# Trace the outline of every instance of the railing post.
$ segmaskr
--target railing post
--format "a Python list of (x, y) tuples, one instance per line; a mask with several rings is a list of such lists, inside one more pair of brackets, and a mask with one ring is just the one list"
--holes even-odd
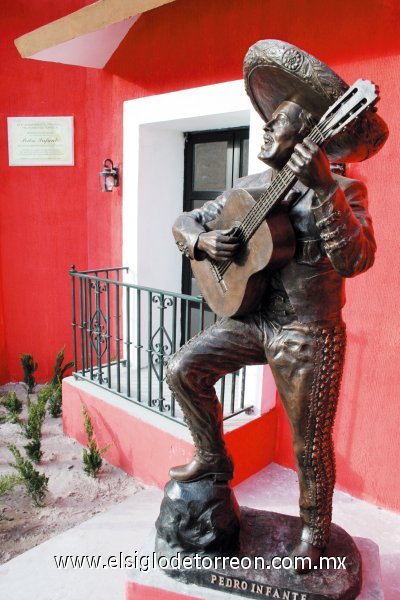
[(204, 302), (202, 297), (200, 295), (199, 308), (199, 331), (202, 331), (204, 328)]
[(222, 411), (222, 415), (224, 413), (225, 399), (225, 376), (223, 376), (221, 380), (221, 389), (220, 398), (219, 398), (221, 406)]
[(235, 402), (236, 382), (236, 373), (232, 373), (231, 376), (231, 404), (230, 409), (231, 413), (234, 413), (235, 411)]
[(242, 409), (244, 409), (244, 405), (245, 389), (246, 369), (246, 367), (243, 367), (242, 372), (241, 392), (240, 407)]
[(189, 339), (190, 337), (190, 301), (186, 299), (185, 310), (185, 325), (184, 329), (185, 329), (184, 333), (184, 337), (183, 340), (185, 344)]
[(93, 320), (94, 327), (91, 334), (94, 338), (94, 345), (96, 354), (97, 370), (97, 377), (100, 384), (105, 383), (105, 378), (103, 377), (102, 362), (102, 342), (104, 334), (104, 326), (102, 323), (102, 316), (100, 295), (102, 291), (100, 282), (96, 279), (95, 284), (95, 312), (91, 320)]
[[(171, 354), (175, 354), (176, 350), (176, 338), (177, 334), (176, 330), (177, 326), (177, 299), (174, 295), (173, 299), (172, 312), (172, 341)], [(171, 416), (174, 417), (175, 415), (175, 396), (171, 391)]]
[(148, 294), (148, 341), (147, 345), (148, 359), (148, 396), (147, 403), (149, 407), (152, 406), (152, 304), (153, 300), (152, 293), (149, 289)]
[(131, 395), (130, 370), (131, 366), (130, 361), (130, 347), (131, 343), (130, 334), (130, 288), (126, 286), (126, 342), (125, 340), (127, 362), (126, 366), (127, 380), (127, 396), (130, 397)]
[(86, 362), (86, 369), (88, 368), (89, 360), (89, 349), (91, 356), (90, 339), (89, 334), (90, 328), (90, 324), (91, 316), (88, 310), (87, 287), (86, 282), (84, 279), (83, 292), (83, 300), (84, 328), (85, 336), (84, 338)]
[(160, 315), (159, 323), (160, 321), (159, 332), (160, 332), (159, 339), (159, 353), (158, 360), (159, 358), (158, 388), (158, 403), (159, 411), (163, 412), (164, 408), (163, 403), (164, 400), (163, 395), (163, 382), (164, 360), (164, 314), (165, 308), (164, 304), (165, 300), (164, 294), (160, 294), (160, 303), (159, 307)]
[(76, 272), (75, 265), (72, 265), (70, 271), (72, 287), (72, 319), (73, 341), (73, 351), (74, 371), (77, 371), (77, 351), (76, 328), (76, 310), (75, 287), (75, 274)]
[[(110, 332), (110, 299), (109, 284), (107, 281), (105, 285), (106, 289), (106, 332), (105, 336), (106, 340), (106, 345), (107, 351), (106, 349), (107, 363), (107, 381), (108, 387), (110, 390), (111, 386), (111, 345), (110, 341), (111, 337)], [(106, 276), (108, 280), (108, 272), (106, 272)]]
[(117, 272), (117, 279), (118, 283), (115, 287), (116, 291), (116, 296), (115, 300), (116, 304), (116, 338), (115, 336), (116, 344), (117, 380), (117, 391), (120, 392), (121, 390), (121, 383), (120, 360), (120, 340), (121, 342), (120, 333), (120, 319), (119, 315), (120, 307), (120, 295), (119, 276), (119, 272)]
[(80, 278), (79, 281), (79, 302), (80, 322), (79, 326), (80, 332), (80, 338), (81, 338), (80, 342), (81, 346), (81, 367), (82, 375), (85, 375), (85, 358), (84, 327), (83, 303), (83, 293), (82, 291), (84, 280)]
[(141, 340), (141, 293), (140, 289), (137, 289), (136, 298), (136, 346), (137, 378), (137, 400), (141, 403), (141, 347), (142, 349)]
[(89, 277), (86, 282), (87, 284), (89, 300), (89, 304), (88, 311), (89, 309), (88, 330), (88, 334), (90, 342), (89, 347), (90, 350), (89, 355), (89, 362), (90, 378), (92, 381), (94, 376), (93, 367), (93, 355), (92, 332), (93, 334), (92, 327), (92, 283)]

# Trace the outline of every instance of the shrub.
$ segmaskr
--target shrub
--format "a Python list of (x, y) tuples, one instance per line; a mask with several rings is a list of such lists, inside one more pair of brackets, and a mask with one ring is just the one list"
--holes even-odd
[[(0, 497), (17, 485), (22, 483), (22, 479), (18, 475), (12, 474), (5, 474), (0, 476)], [(0, 514), (0, 518), (1, 520), (1, 516)]]
[(96, 477), (102, 465), (103, 461), (102, 457), (111, 446), (111, 444), (103, 448), (98, 448), (93, 432), (93, 428), (91, 420), (85, 405), (82, 405), (82, 410), (84, 418), (84, 425), (88, 440), (88, 449), (83, 448), (83, 456), (84, 470), (89, 476)]
[(26, 450), (27, 455), (33, 462), (38, 463), (39, 463), (43, 455), (43, 453), (41, 449), (41, 440), (36, 438), (29, 441), (28, 444), (24, 445), (24, 449)]
[(39, 462), (42, 456), (41, 445), (42, 427), (46, 413), (46, 404), (48, 397), (48, 388), (44, 386), (38, 395), (37, 402), (33, 403), (27, 395), (27, 401), (28, 417), (26, 423), (22, 426), (25, 436), (31, 441), (24, 447), (29, 458), (35, 462)]
[[(5, 474), (0, 476), (0, 498), (6, 493), (11, 490), (17, 485), (22, 483), (22, 479), (18, 475), (14, 474)], [(0, 512), (0, 522), (3, 520), (9, 520)]]
[(60, 417), (62, 413), (62, 386), (61, 381), (57, 386), (51, 389), (51, 394), (49, 398), (48, 406), (50, 414), (54, 418)]
[(49, 411), (52, 417), (55, 418), (60, 417), (62, 413), (62, 379), (67, 370), (74, 366), (74, 361), (69, 362), (63, 366), (65, 350), (65, 345), (57, 354), (53, 372), (53, 378), (50, 384), (52, 392), (49, 396)]
[(14, 423), (19, 423), (19, 416), (22, 411), (22, 403), (17, 396), (16, 391), (11, 391), (1, 400), (1, 404), (5, 407), (7, 414), (3, 420), (8, 420)]
[(46, 410), (46, 401), (44, 396), (38, 395), (37, 403), (32, 402), (28, 395), (26, 402), (28, 413), (28, 417), (26, 423), (22, 426), (25, 436), (29, 439), (41, 439), (41, 429), (45, 418)]
[(7, 447), (13, 455), (15, 459), (15, 463), (9, 463), (18, 473), (21, 480), (25, 487), (28, 494), (32, 499), (35, 505), (39, 507), (44, 505), (43, 503), (47, 489), (48, 479), (44, 474), (39, 473), (28, 459), (24, 458), (14, 444), (6, 444)]
[(32, 355), (22, 353), (20, 359), (24, 373), (24, 377), (23, 382), (27, 385), (28, 393), (32, 393), (36, 383), (34, 376), (34, 372), (38, 369), (38, 363), (35, 363)]
[(64, 375), (66, 371), (74, 365), (73, 361), (69, 362), (62, 368), (62, 364), (64, 360), (65, 349), (65, 345), (58, 353), (56, 357), (56, 362), (55, 362), (53, 378), (51, 382), (51, 386), (55, 387), (59, 386)]
[(37, 395), (37, 399), (38, 403), (39, 403), (45, 407), (50, 400), (53, 393), (52, 385), (46, 384), (40, 390)]

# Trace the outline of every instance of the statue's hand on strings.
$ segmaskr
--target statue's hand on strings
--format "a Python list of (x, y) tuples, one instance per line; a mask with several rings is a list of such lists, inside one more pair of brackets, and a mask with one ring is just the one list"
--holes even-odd
[(240, 246), (238, 237), (235, 233), (235, 228), (234, 227), (224, 230), (217, 230), (201, 233), (198, 239), (196, 248), (200, 251), (205, 253), (214, 260), (219, 261), (225, 261), (232, 260), (239, 249)]
[(320, 196), (327, 196), (335, 183), (331, 172), (328, 158), (324, 150), (318, 146), (309, 138), (305, 138), (301, 144), (296, 144), (294, 151), (287, 164), (301, 182), (307, 187), (312, 189)]

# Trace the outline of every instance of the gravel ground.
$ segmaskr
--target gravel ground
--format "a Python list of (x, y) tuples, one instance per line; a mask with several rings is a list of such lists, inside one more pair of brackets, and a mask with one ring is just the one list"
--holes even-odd
[[(63, 434), (61, 417), (56, 419), (47, 414), (43, 427), (42, 446), (43, 456), (36, 468), (49, 478), (47, 494), (44, 507), (40, 508), (34, 507), (32, 501), (26, 494), (23, 486), (18, 486), (0, 498), (0, 564), (6, 562), (19, 554), (105, 510), (139, 491), (144, 486), (124, 472), (105, 461), (97, 480), (90, 477), (83, 472), (82, 447), (79, 443)], [(19, 425), (7, 422), (0, 424), (0, 475), (15, 472), (8, 463), (14, 459), (4, 443), (14, 443), (24, 455), (23, 447), (27, 442)], [(23, 384), (8, 384), (0, 388), (0, 398), (8, 391), (14, 390), (25, 406), (20, 419), (26, 419), (25, 399), (26, 393)], [(36, 401), (36, 394), (31, 394), (32, 401)]]

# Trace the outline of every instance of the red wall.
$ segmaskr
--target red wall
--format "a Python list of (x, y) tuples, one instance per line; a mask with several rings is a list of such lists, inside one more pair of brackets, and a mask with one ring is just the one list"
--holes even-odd
[[(20, 60), (11, 40), (59, 15), (60, 9), (47, 0), (20, 0), (3, 9), (2, 38), (6, 48), (2, 63), (7, 84), (0, 89), (0, 106), (5, 115), (71, 114), (75, 116), (76, 168), (8, 168), (6, 146), (2, 142), (0, 160), (3, 190), (1, 214), (0, 269), (3, 273), (2, 297), (5, 326), (6, 348), (0, 343), (0, 355), (7, 364), (9, 378), (19, 378), (18, 354), (23, 351), (33, 352), (41, 364), (41, 378), (47, 377), (55, 351), (71, 337), (67, 270), (73, 261), (79, 268), (120, 264), (121, 247), (121, 195), (105, 195), (97, 192), (97, 175), (102, 159), (109, 155), (117, 162), (121, 161), (122, 100), (240, 78), (243, 57), (249, 45), (259, 39), (273, 37), (289, 40), (331, 64), (349, 83), (361, 76), (378, 81), (383, 95), (379, 110), (388, 123), (392, 134), (381, 154), (364, 164), (350, 167), (349, 174), (367, 182), (379, 249), (375, 266), (366, 274), (348, 282), (348, 302), (345, 313), (348, 326), (349, 346), (340, 408), (337, 419), (336, 438), (339, 485), (354, 494), (400, 511), (400, 481), (395, 475), (399, 457), (396, 439), (400, 426), (395, 375), (400, 317), (395, 301), (399, 296), (399, 254), (393, 250), (398, 244), (399, 213), (397, 203), (399, 159), (395, 146), (399, 131), (396, 102), (399, 96), (399, 10), (392, 0), (326, 0), (281, 1), (253, 0), (180, 0), (141, 16), (103, 71)], [(286, 420), (281, 411), (275, 460), (285, 465), (293, 465)], [(85, 3), (63, 2), (64, 13)], [(5, 140), (5, 118), (0, 121)]]
[[(4, 325), (0, 330), (0, 381), (21, 380), (19, 356), (22, 352), (32, 353), (39, 364), (37, 378), (40, 382), (49, 378), (57, 351), (67, 343), (66, 359), (72, 357), (69, 269), (74, 262), (81, 269), (102, 265), (119, 264), (121, 259), (121, 193), (103, 194), (99, 191), (99, 173), (104, 158), (111, 155), (116, 162), (121, 160), (121, 132), (115, 142), (111, 117), (115, 106), (112, 91), (112, 76), (98, 70), (21, 59), (13, 43), (15, 38), (82, 6), (85, 2), (74, 0), (63, 1), (61, 8), (49, 0), (17, 1), (3, 5), (0, 26), (2, 45), (0, 100), (1, 119), (0, 178), (2, 184), (0, 210), (0, 270), (2, 274), (0, 300), (0, 328), (3, 311)], [(7, 134), (7, 116), (39, 116), (74, 115), (75, 137), (75, 167), (8, 167)]]

